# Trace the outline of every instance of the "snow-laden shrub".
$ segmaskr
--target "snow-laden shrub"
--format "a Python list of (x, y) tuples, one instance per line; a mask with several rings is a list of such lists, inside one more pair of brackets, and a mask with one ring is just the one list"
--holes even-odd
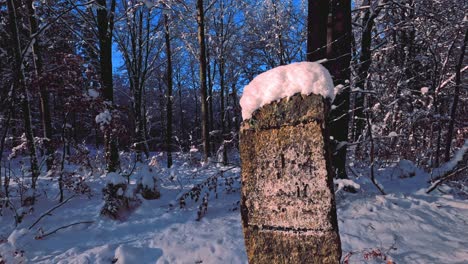
[(103, 191), (104, 205), (101, 210), (101, 214), (115, 220), (120, 220), (124, 219), (127, 214), (141, 204), (141, 201), (137, 198), (133, 189), (128, 186), (125, 178), (121, 175), (115, 172), (111, 172), (106, 175), (107, 184)]
[(340, 193), (338, 192), (343, 191), (353, 193), (357, 193), (360, 189), (360, 185), (352, 180), (348, 179), (334, 179), (335, 194), (336, 193)]
[[(218, 200), (219, 194), (231, 194), (240, 191), (240, 178), (238, 172), (239, 172), (237, 167), (231, 167), (229, 168), (223, 168), (216, 171), (216, 172), (199, 183), (194, 185), (191, 189), (184, 193), (181, 193), (178, 197), (178, 204), (181, 209), (194, 204), (198, 204), (197, 216), (196, 220), (199, 221), (205, 216), (208, 210), (208, 204), (210, 197)], [(237, 203), (235, 208), (231, 209), (233, 211), (238, 209), (239, 203)]]
[(160, 196), (159, 188), (156, 173), (155, 167), (146, 165), (141, 165), (139, 171), (136, 172), (136, 176), (138, 181), (138, 189), (140, 192), (143, 198), (149, 200), (158, 199)]

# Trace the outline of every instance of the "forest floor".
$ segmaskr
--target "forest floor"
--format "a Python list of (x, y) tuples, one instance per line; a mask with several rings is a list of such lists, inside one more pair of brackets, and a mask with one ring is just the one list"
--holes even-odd
[[(32, 229), (28, 228), (45, 212), (57, 205), (58, 189), (56, 181), (46, 176), (40, 178), (40, 188), (43, 192), (33, 211), (28, 211), (20, 224), (16, 228), (12, 211), (4, 208), (0, 221), (0, 263), (190, 263), (247, 263), (244, 245), (239, 208), (240, 193), (240, 169), (234, 165), (225, 167), (214, 164), (202, 166), (190, 163), (186, 157), (178, 157), (172, 170), (159, 168), (161, 198), (157, 200), (142, 200), (142, 204), (123, 221), (116, 221), (100, 216), (99, 212), (104, 203), (101, 192), (106, 180), (99, 171), (87, 172), (86, 181), (91, 189), (91, 197), (77, 196), (45, 216)], [(468, 259), (468, 199), (460, 194), (460, 190), (446, 185), (429, 194), (425, 193), (430, 175), (408, 163), (401, 163), (377, 171), (377, 178), (388, 195), (380, 195), (367, 176), (368, 168), (356, 169), (351, 182), (338, 181), (336, 193), (339, 225), (344, 263), (386, 263), (389, 259), (396, 263), (465, 263)], [(198, 202), (187, 199), (185, 208), (180, 208), (178, 198), (198, 184), (204, 185)], [(210, 192), (207, 214), (197, 222), (197, 212), (205, 191)], [(216, 193), (205, 184), (214, 178), (218, 179)], [(354, 185), (357, 193), (350, 193), (343, 190), (343, 185)], [(86, 173), (76, 166), (68, 166), (68, 170)], [(79, 222), (85, 222), (61, 229), (48, 235), (52, 230)], [(404, 177), (414, 173), (414, 177)], [(72, 193), (66, 193), (67, 199)]]

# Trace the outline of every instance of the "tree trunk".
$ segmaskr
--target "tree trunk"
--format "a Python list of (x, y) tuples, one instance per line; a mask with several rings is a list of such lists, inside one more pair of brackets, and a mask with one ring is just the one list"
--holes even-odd
[[(332, 45), (327, 44), (333, 48), (327, 49), (327, 57), (329, 61), (326, 65), (332, 75), (335, 85), (349, 86), (350, 72), (351, 48), (351, 0), (332, 0), (332, 23), (328, 25), (332, 38)], [(333, 103), (337, 107), (331, 112), (330, 125), (330, 133), (335, 141), (335, 146), (333, 164), (338, 178), (347, 178), (346, 169), (346, 158), (347, 152), (346, 145), (337, 150), (336, 147), (339, 143), (348, 141), (349, 105), (349, 96), (350, 98), (349, 88), (345, 88), (338, 94), (337, 94)]]
[[(13, 0), (8, 0), (7, 3), (8, 12), (10, 23), (10, 28), (12, 36), (15, 61), (14, 70), (15, 74), (13, 84), (15, 89), (19, 89), (21, 96), (21, 103), (23, 114), (27, 147), (29, 152), (32, 177), (32, 189), (35, 191), (37, 179), (40, 173), (37, 158), (31, 119), (31, 114), (29, 98), (25, 83), (21, 53), (21, 48), (17, 22), (16, 10), (15, 5)], [(34, 203), (34, 196), (32, 200)]]
[(2, 180), (1, 176), (2, 166), (2, 161), (5, 144), (6, 137), (7, 137), (10, 126), (11, 119), (12, 115), (11, 113), (11, 109), (6, 110), (8, 111), (7, 118), (4, 123), (4, 130), (2, 136), (0, 140), (0, 194), (2, 191)]
[(281, 29), (279, 21), (280, 21), (280, 16), (279, 18), (276, 2), (273, 2), (274, 13), (276, 25), (276, 30), (277, 28), (278, 32), (276, 32), (278, 41), (278, 52), (279, 66), (284, 65), (286, 64), (284, 58), (284, 49), (282, 35)]
[[(147, 94), (146, 93), (146, 89), (143, 89), (142, 94), (143, 94), (143, 98), (142, 102), (143, 108), (142, 118), (143, 126), (143, 134), (145, 138), (145, 139), (150, 138), (149, 132), (148, 130), (147, 111), (147, 102), (146, 98)], [(145, 143), (145, 149), (148, 153), (149, 156), (149, 154), (150, 146), (146, 140)]]
[[(146, 137), (144, 131), (144, 121), (142, 111), (143, 90), (145, 85), (145, 76), (147, 64), (147, 54), (144, 54), (143, 50), (148, 43), (143, 40), (143, 19), (144, 15), (141, 9), (130, 18), (127, 14), (125, 18), (126, 18), (129, 33), (130, 49), (126, 43), (119, 38), (118, 43), (123, 51), (123, 55), (125, 62), (130, 83), (130, 87), (133, 94), (133, 106), (135, 137), (135, 141), (136, 157), (137, 161), (142, 161), (142, 153), (144, 152), (147, 158), (149, 155), (146, 143)], [(149, 26), (147, 26), (147, 34), (149, 34)]]
[(327, 22), (329, 10), (329, 0), (308, 0), (307, 38), (307, 61), (317, 61), (326, 58), (327, 36)]
[(466, 47), (468, 40), (468, 29), (466, 29), (463, 43), (461, 48), (461, 52), (455, 71), (456, 69), (455, 84), (456, 82), (453, 102), (451, 110), (451, 114), (449, 124), (447, 136), (446, 140), (445, 155), (445, 162), (448, 162), (450, 159), (450, 152), (453, 134), (455, 121), (459, 98), (460, 93), (461, 81), (461, 69), (463, 65), (464, 58)]
[(134, 94), (133, 92), (134, 98), (134, 107), (135, 129), (135, 139), (136, 143), (135, 144), (137, 160), (142, 162), (142, 156), (143, 152), (148, 152), (146, 151), (145, 142), (144, 127), (144, 123), (142, 111), (142, 87), (138, 82), (138, 86), (133, 87)]
[[(97, 20), (99, 44), (99, 54), (101, 78), (102, 92), (106, 107), (111, 114), (113, 107), (113, 87), (112, 64), (112, 38), (114, 22), (114, 16), (116, 1), (112, 0), (111, 1), (109, 13), (108, 10), (106, 0), (97, 0), (97, 4), (101, 6), (97, 10)], [(112, 127), (113, 119), (111, 122), (105, 132), (105, 142), (107, 170), (109, 172), (115, 172), (118, 168), (120, 164), (117, 143), (112, 131)]]
[[(46, 158), (46, 162), (47, 170), (51, 170), (54, 163), (54, 151), (52, 141), (53, 132), (52, 128), (51, 115), (49, 105), (49, 100), (47, 90), (43, 83), (39, 81), (40, 85), (39, 87), (40, 95), (41, 115), (43, 130), (44, 142)], [(35, 40), (32, 48), (33, 62), (34, 67), (35, 71), (35, 75), (38, 80), (42, 78), (43, 70), (42, 53), (40, 47), (40, 38), (37, 36), (35, 36)], [(28, 15), (30, 26), (30, 37), (33, 37), (38, 31), (38, 24), (36, 18), (35, 10), (33, 7), (33, 0), (27, 0)]]
[(177, 85), (179, 100), (179, 136), (181, 143), (183, 149), (185, 149), (186, 139), (185, 135), (184, 114), (183, 107), (182, 88), (182, 84), (180, 78), (180, 72), (178, 72), (176, 76), (177, 76)]
[(206, 76), (207, 72), (206, 53), (205, 41), (204, 24), (204, 15), (203, 0), (197, 0), (197, 12), (198, 34), (198, 39), (200, 47), (199, 56), (200, 69), (199, 70), (200, 79), (201, 101), (202, 128), (202, 137), (204, 153), (204, 160), (207, 161), (211, 154), (210, 151), (210, 147), (208, 116), (207, 91), (207, 80)]
[(170, 42), (170, 38), (169, 19), (167, 14), (164, 15), (165, 29), (165, 38), (166, 44), (167, 64), (167, 101), (166, 112), (167, 114), (166, 133), (167, 161), (167, 168), (171, 168), (173, 162), (172, 159), (172, 91), (173, 87), (172, 74), (172, 60), (171, 55), (172, 57)]
[[(375, 21), (383, 7), (384, 6), (377, 6), (372, 12), (371, 7), (367, 8), (362, 18), (362, 26), (361, 47), (359, 59), (359, 65), (357, 68), (357, 76), (356, 87), (365, 90), (367, 85), (367, 78), (370, 67), (372, 63), (372, 54), (371, 50), (372, 42), (372, 32)], [(364, 115), (365, 101), (365, 94), (357, 92), (355, 98), (353, 120), (353, 140), (357, 141), (364, 129), (366, 121), (366, 116)], [(369, 6), (372, 4), (369, 0), (365, 0), (362, 5), (365, 6)], [(387, 2), (387, 0), (383, 0), (383, 4)]]
[(213, 72), (211, 72), (211, 66), (209, 49), (207, 48), (207, 72), (208, 94), (208, 109), (209, 123), (208, 121), (209, 127), (209, 132), (208, 134), (210, 138), (211, 145), (210, 152), (213, 153), (215, 152), (215, 145), (216, 139), (212, 137), (212, 136), (211, 132), (215, 130), (214, 125), (214, 121), (213, 100), (213, 88), (214, 84), (213, 81), (215, 73), (216, 65), (216, 61), (214, 61), (213, 66)]
[(220, 108), (221, 114), (221, 126), (222, 152), (223, 150), (222, 157), (222, 161), (223, 165), (226, 165), (228, 161), (227, 160), (227, 151), (225, 143), (225, 135), (226, 131), (225, 120), (226, 113), (225, 108), (225, 95), (224, 97), (225, 89), (225, 83), (224, 79), (225, 69), (225, 64), (223, 55), (221, 55), (220, 64), (219, 62), (220, 83), (220, 94), (221, 110)]

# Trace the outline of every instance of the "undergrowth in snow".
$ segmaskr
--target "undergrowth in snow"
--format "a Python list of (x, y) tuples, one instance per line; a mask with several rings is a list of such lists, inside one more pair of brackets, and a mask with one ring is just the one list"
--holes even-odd
[[(239, 211), (240, 189), (240, 167), (233, 165), (224, 167), (213, 163), (203, 165), (193, 164), (188, 157), (181, 155), (176, 158), (174, 168), (168, 169), (153, 164), (163, 164), (164, 156), (156, 156), (151, 159), (152, 166), (145, 164), (138, 164), (130, 177), (131, 184), (141, 183), (151, 185), (150, 179), (156, 178), (161, 197), (156, 200), (145, 200), (123, 221), (116, 221), (100, 216), (99, 211), (103, 204), (101, 189), (106, 185), (109, 179), (98, 170), (93, 173), (82, 171), (91, 192), (90, 196), (78, 195), (43, 217), (37, 224), (30, 228), (39, 217), (57, 205), (57, 185), (47, 177), (41, 177), (39, 181), (43, 193), (32, 211), (26, 210), (23, 220), (17, 227), (14, 223), (12, 210), (3, 209), (0, 218), (0, 262), (13, 263), (202, 263), (247, 263)], [(368, 168), (353, 168), (357, 176), (350, 180), (335, 180), (338, 217), (344, 263), (386, 263), (390, 260), (396, 263), (464, 263), (468, 258), (468, 227), (468, 202), (450, 194), (450, 187), (445, 185), (430, 194), (424, 193), (431, 175), (419, 169), (408, 161), (403, 161), (393, 166), (377, 170), (376, 177), (389, 195), (380, 195), (368, 176)], [(354, 193), (346, 192), (347, 185), (353, 187)], [(78, 169), (69, 164), (68, 170)], [(200, 218), (200, 210), (206, 210)], [(67, 191), (66, 198), (73, 194)]]

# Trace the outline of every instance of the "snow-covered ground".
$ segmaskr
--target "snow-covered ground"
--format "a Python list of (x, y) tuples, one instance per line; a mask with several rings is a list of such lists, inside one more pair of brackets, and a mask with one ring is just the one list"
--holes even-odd
[[(40, 180), (48, 198), (42, 195), (33, 212), (28, 212), (22, 223), (15, 228), (11, 210), (4, 209), (0, 221), (0, 262), (15, 263), (247, 263), (239, 209), (239, 168), (234, 166), (221, 167), (214, 165), (196, 166), (179, 158), (173, 170), (169, 171), (159, 168), (157, 172), (160, 178), (161, 199), (155, 200), (146, 200), (124, 221), (114, 221), (100, 216), (99, 211), (103, 205), (101, 190), (106, 180), (97, 173), (86, 179), (93, 193), (91, 199), (84, 196), (74, 198), (64, 205), (53, 211), (32, 228), (28, 229), (43, 213), (56, 205), (57, 185), (45, 177)], [(425, 193), (430, 175), (403, 162), (398, 166), (377, 171), (377, 178), (386, 191), (386, 196), (380, 195), (367, 177), (364, 169), (354, 171), (362, 177), (351, 179), (357, 193), (345, 192), (342, 188), (351, 182), (341, 182), (337, 195), (339, 226), (345, 263), (385, 263), (389, 260), (399, 263), (468, 263), (468, 201), (450, 193), (451, 189), (444, 185), (441, 192), (437, 190), (429, 194)], [(204, 185), (198, 202), (187, 199), (185, 208), (180, 208), (178, 198), (196, 185), (203, 183), (208, 177), (217, 178), (217, 198), (214, 191), (210, 191), (207, 214), (197, 222), (197, 211), (208, 185)], [(60, 227), (79, 222), (88, 222), (61, 229), (40, 239), (34, 239)], [(413, 171), (416, 176), (401, 178), (409, 172)]]
[[(430, 175), (414, 167), (415, 176), (407, 178), (408, 164), (401, 161), (399, 165), (379, 171), (377, 176), (387, 195), (380, 195), (369, 179), (365, 175), (356, 180), (360, 185), (359, 193), (354, 194), (342, 192), (337, 193), (338, 206), (338, 217), (343, 254), (343, 258), (349, 258), (349, 263), (385, 263), (384, 258), (392, 260), (396, 263), (468, 263), (468, 201), (449, 193), (458, 191), (446, 186), (440, 187), (444, 194), (438, 190), (426, 195)], [(402, 174), (406, 178), (399, 178)]]

